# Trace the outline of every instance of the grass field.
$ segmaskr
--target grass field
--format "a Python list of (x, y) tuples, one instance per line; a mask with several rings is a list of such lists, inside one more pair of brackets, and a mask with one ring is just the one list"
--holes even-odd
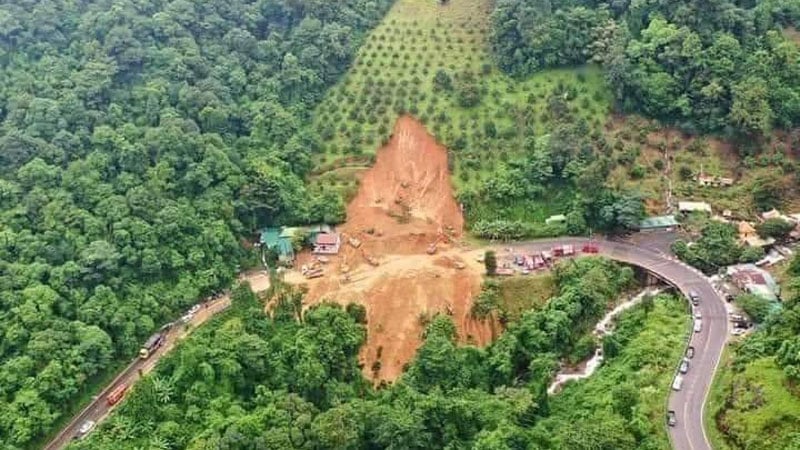
[[(512, 79), (501, 73), (492, 62), (487, 42), (491, 4), (490, 0), (462, 0), (443, 5), (427, 0), (399, 0), (381, 23), (367, 38), (350, 70), (340, 83), (328, 93), (315, 112), (314, 125), (323, 138), (324, 152), (316, 158), (317, 176), (314, 181), (328, 187), (344, 189), (352, 187), (347, 180), (361, 167), (369, 165), (373, 154), (390, 136), (395, 121), (401, 114), (410, 114), (424, 123), (429, 131), (452, 152), (451, 168), (457, 192), (474, 187), (490, 177), (498, 166), (530, 146), (530, 137), (523, 130), (531, 125), (538, 136), (547, 133), (546, 100), (551, 93), (562, 95), (576, 116), (584, 118), (598, 131), (604, 125), (611, 103), (611, 94), (598, 67), (548, 70), (522, 80)], [(563, 196), (556, 193), (549, 199), (538, 199), (515, 210), (501, 211), (503, 215), (537, 221), (564, 208)], [(447, 75), (449, 88), (433, 80), (440, 71)]]
[(556, 288), (552, 274), (548, 272), (539, 274), (507, 278), (499, 280), (499, 287), (498, 306), (507, 316), (510, 321), (515, 321), (526, 311), (538, 308), (542, 306), (552, 297), (557, 293)]

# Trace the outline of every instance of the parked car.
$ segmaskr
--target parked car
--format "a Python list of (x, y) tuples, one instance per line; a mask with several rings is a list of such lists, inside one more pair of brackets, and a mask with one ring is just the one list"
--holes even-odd
[(77, 432), (75, 436), (76, 439), (82, 439), (92, 431), (95, 426), (95, 422), (92, 420), (86, 420), (80, 427)]
[(702, 330), (702, 320), (700, 319), (696, 319), (694, 322), (694, 332), (697, 333), (701, 332)]
[(697, 319), (702, 319), (702, 312), (698, 309), (696, 308), (694, 311), (694, 317)]
[(676, 375), (673, 382), (672, 387), (673, 390), (678, 391), (681, 389), (683, 381), (683, 376), (681, 375)]
[(681, 363), (679, 368), (679, 372), (683, 374), (687, 373), (689, 369), (689, 360), (688, 358), (684, 358)]
[(189, 310), (189, 314), (193, 314), (195, 313), (201, 309), (201, 305), (199, 304), (194, 304)]
[(677, 424), (676, 414), (674, 410), (669, 410), (667, 413), (667, 422), (668, 426), (673, 427)]
[(696, 306), (699, 305), (700, 301), (700, 297), (698, 292), (694, 290), (690, 290), (689, 293), (689, 298), (692, 304), (692, 305)]
[(746, 329), (742, 328), (734, 328), (731, 332), (732, 335), (734, 336), (738, 336), (743, 335), (746, 331)]
[(691, 359), (693, 358), (695, 352), (695, 348), (693, 346), (689, 346), (686, 351), (686, 358)]

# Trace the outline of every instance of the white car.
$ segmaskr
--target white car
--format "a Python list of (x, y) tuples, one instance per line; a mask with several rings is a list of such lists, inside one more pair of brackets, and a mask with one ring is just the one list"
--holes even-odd
[(699, 309), (695, 309), (694, 313), (694, 317), (697, 319), (702, 319), (702, 313)]
[(747, 329), (741, 328), (734, 328), (731, 332), (732, 335), (735, 336), (739, 336), (745, 334), (746, 330)]
[(79, 439), (84, 437), (94, 428), (96, 423), (92, 420), (86, 420), (80, 427), (75, 437)]
[(201, 309), (201, 305), (200, 304), (196, 304), (192, 306), (189, 311), (189, 314), (193, 314), (200, 310)]
[(681, 389), (683, 381), (683, 376), (681, 375), (677, 375), (674, 380), (672, 385), (672, 389), (676, 391), (678, 391)]
[(694, 322), (694, 332), (697, 333), (701, 332), (702, 330), (702, 320), (700, 319), (696, 319)]

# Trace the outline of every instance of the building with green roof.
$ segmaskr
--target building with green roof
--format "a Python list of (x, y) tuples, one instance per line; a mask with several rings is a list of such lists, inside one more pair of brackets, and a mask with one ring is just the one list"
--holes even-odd
[(293, 261), (295, 257), (293, 245), (292, 241), (294, 237), (301, 229), (286, 227), (281, 229), (277, 228), (265, 228), (260, 231), (260, 243), (262, 247), (276, 251), (280, 261)]
[(679, 226), (679, 224), (674, 215), (666, 215), (664, 216), (649, 217), (642, 220), (639, 225), (639, 231), (652, 231), (667, 230)]

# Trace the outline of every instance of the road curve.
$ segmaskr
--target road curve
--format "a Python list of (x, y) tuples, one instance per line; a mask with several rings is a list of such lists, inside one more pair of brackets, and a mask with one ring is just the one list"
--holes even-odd
[[(136, 358), (82, 410), (45, 446), (43, 450), (60, 450), (66, 447), (77, 434), (80, 427), (84, 422), (91, 420), (98, 424), (107, 417), (113, 408), (107, 404), (106, 396), (118, 386), (126, 384), (130, 389), (141, 376), (148, 373), (155, 367), (156, 363), (174, 347), (176, 343), (184, 338), (199, 326), (217, 314), (230, 307), (230, 300), (227, 295), (206, 303), (185, 325), (175, 326), (168, 333), (165, 339), (165, 343), (159, 348), (146, 360)], [(251, 283), (251, 287), (256, 293), (265, 290), (269, 287), (269, 279), (267, 275), (259, 273), (243, 279)]]
[(574, 244), (578, 252), (581, 245), (591, 242), (598, 245), (600, 254), (614, 260), (643, 268), (664, 281), (680, 290), (686, 296), (691, 289), (699, 293), (703, 324), (701, 332), (693, 333), (689, 342), (695, 349), (695, 354), (689, 371), (684, 377), (683, 385), (681, 391), (671, 391), (668, 404), (670, 410), (676, 411), (677, 425), (669, 428), (670, 441), (676, 450), (712, 450), (703, 426), (703, 414), (706, 399), (728, 336), (728, 319), (724, 300), (715, 290), (708, 279), (703, 274), (681, 262), (650, 250), (625, 243), (600, 239), (574, 238), (559, 238), (515, 243), (514, 247), (530, 253), (545, 250), (559, 244)]

